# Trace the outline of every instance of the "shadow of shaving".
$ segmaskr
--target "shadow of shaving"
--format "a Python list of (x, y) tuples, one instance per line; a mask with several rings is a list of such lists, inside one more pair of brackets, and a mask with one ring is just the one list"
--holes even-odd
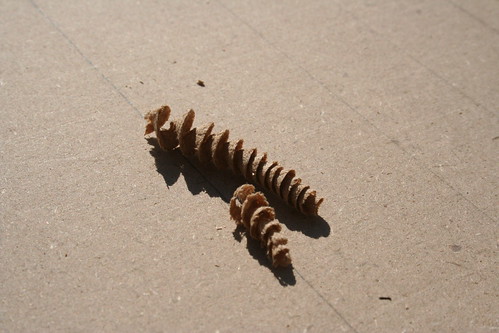
[(218, 197), (229, 204), (231, 195), (235, 190), (240, 182), (233, 176), (220, 179), (221, 175), (210, 170), (203, 172), (199, 170), (200, 166), (196, 162), (188, 159), (182, 155), (179, 149), (167, 152), (162, 150), (159, 146), (155, 138), (147, 138), (148, 143), (152, 146), (150, 153), (155, 159), (155, 165), (158, 173), (162, 175), (165, 182), (168, 188), (177, 182), (181, 173), (184, 177), (188, 190), (194, 195), (202, 193), (206, 193), (211, 197)]
[(309, 237), (316, 239), (329, 236), (331, 232), (331, 228), (328, 222), (319, 216), (305, 216), (296, 210), (291, 208), (278, 197), (275, 194), (264, 189), (259, 186), (256, 186), (257, 190), (263, 192), (270, 204), (275, 210), (277, 219), (282, 223), (284, 223), (289, 230), (300, 232)]
[(248, 251), (253, 258), (258, 261), (259, 264), (266, 267), (273, 273), (275, 277), (282, 286), (294, 286), (296, 283), (296, 279), (294, 275), (292, 265), (284, 268), (281, 267), (277, 268), (273, 267), (263, 248), (261, 247), (260, 242), (250, 237), (246, 237), (246, 233), (245, 228), (241, 226), (237, 226), (233, 233), (234, 238), (241, 243), (243, 238), (246, 238), (247, 242), (247, 247)]
[[(201, 166), (197, 161), (184, 157), (178, 149), (168, 152), (163, 151), (159, 146), (155, 138), (147, 138), (148, 143), (152, 146), (150, 153), (154, 158), (157, 170), (163, 177), (168, 187), (176, 183), (181, 173), (184, 177), (185, 181), (190, 192), (195, 195), (203, 192), (207, 193), (210, 197), (219, 197), (227, 203), (229, 203), (233, 193), (237, 187), (246, 182), (244, 178), (235, 176), (230, 172), (222, 172), (214, 169)], [(265, 194), (271, 206), (275, 209), (278, 220), (286, 225), (289, 230), (301, 232), (308, 237), (314, 238), (329, 237), (331, 230), (330, 226), (321, 216), (313, 217), (303, 215), (287, 205), (273, 193), (257, 185), (255, 188)]]
[[(150, 153), (154, 158), (157, 172), (162, 175), (168, 188), (176, 183), (182, 173), (189, 191), (194, 195), (204, 192), (211, 197), (219, 197), (228, 204), (236, 188), (246, 182), (244, 178), (235, 176), (229, 172), (221, 172), (212, 168), (206, 168), (202, 166), (195, 160), (187, 158), (181, 154), (179, 148), (167, 153), (159, 147), (156, 138), (147, 138), (148, 143), (152, 146)], [(305, 235), (312, 238), (328, 237), (331, 231), (329, 224), (322, 217), (307, 217), (286, 205), (279, 197), (257, 185), (257, 189), (265, 194), (271, 206), (275, 208), (277, 220), (286, 225), (289, 230), (301, 232)], [(262, 265), (268, 267), (283, 286), (294, 285), (296, 280), (293, 274), (292, 265), (288, 268), (277, 268), (272, 267), (264, 251), (260, 246), (259, 242), (247, 236), (247, 248), (252, 257)], [(235, 239), (241, 242), (244, 232), (237, 229), (233, 233)]]

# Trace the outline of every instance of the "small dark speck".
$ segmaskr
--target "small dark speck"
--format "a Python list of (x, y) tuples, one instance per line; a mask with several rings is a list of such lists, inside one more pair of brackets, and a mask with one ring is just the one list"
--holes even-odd
[(390, 142), (396, 145), (399, 145), (400, 143), (400, 141), (396, 139), (391, 139)]
[(450, 248), (453, 252), (457, 252), (461, 251), (462, 247), (458, 245), (451, 245)]
[(462, 267), (463, 266), (455, 262), (449, 262), (445, 261), (448, 263), (454, 265), (458, 267)]
[(202, 86), (200, 87), (205, 87), (204, 81), (200, 80), (198, 80), (197, 83), (197, 85)]
[(215, 264), (215, 267), (221, 267), (217, 264)]
[(142, 84), (144, 84), (143, 81), (138, 81)]
[(499, 136), (497, 136), (492, 139), (492, 140), (496, 140), (499, 139)]
[(69, 254), (65, 254), (65, 257), (69, 256), (67, 255)]
[(175, 60), (171, 62), (173, 63), (171, 64), (176, 64), (178, 62)]
[(392, 298), (390, 297), (379, 297), (379, 300), (385, 300), (392, 301)]

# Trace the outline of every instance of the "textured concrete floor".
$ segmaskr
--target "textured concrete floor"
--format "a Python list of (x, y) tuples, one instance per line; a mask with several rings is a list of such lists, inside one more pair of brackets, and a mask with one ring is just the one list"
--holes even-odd
[[(499, 2), (490, 0), (365, 1), (88, 1), (0, 0), (0, 170), (0, 332), (98, 332), (102, 331), (229, 332), (281, 331), (302, 332), (350, 331), (357, 332), (490, 332), (499, 329), (497, 233), (499, 166)], [(271, 270), (259, 245), (233, 235), (235, 224), (229, 220), (227, 201), (240, 179), (205, 169), (176, 153), (164, 154), (143, 138), (143, 113), (168, 103), (177, 117), (190, 107), (197, 111), (197, 125), (213, 120), (218, 131), (229, 127), (232, 138), (244, 138), (248, 147), (255, 146), (297, 173), (326, 199), (318, 219), (310, 221), (271, 198), (281, 222), (286, 223), (293, 262), (293, 270)]]

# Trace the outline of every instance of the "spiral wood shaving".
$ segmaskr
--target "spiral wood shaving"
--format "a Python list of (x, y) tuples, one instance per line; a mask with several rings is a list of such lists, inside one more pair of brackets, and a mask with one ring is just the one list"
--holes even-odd
[(203, 165), (212, 165), (221, 170), (229, 169), (237, 175), (242, 175), (249, 181), (260, 185), (273, 192), (290, 205), (306, 215), (318, 215), (318, 210), (324, 198), (318, 198), (316, 192), (306, 185), (302, 184), (300, 178), (295, 177), (295, 170), (286, 170), (276, 162), (269, 162), (266, 152), (257, 156), (257, 149), (243, 149), (243, 140), (228, 141), (229, 129), (216, 134), (211, 133), (215, 124), (209, 123), (198, 128), (192, 128), (195, 116), (195, 111), (191, 110), (184, 114), (182, 118), (170, 121), (168, 128), (162, 128), (169, 118), (171, 111), (167, 105), (148, 113), (145, 117), (147, 121), (145, 135), (155, 132), (160, 147), (165, 150), (172, 150), (179, 146), (182, 153), (186, 156), (196, 156)]
[(287, 245), (288, 239), (279, 234), (283, 226), (275, 219), (275, 213), (273, 208), (269, 206), (265, 196), (260, 192), (255, 192), (255, 187), (249, 184), (245, 184), (236, 189), (230, 203), (230, 212), (231, 218), (235, 220), (238, 225), (243, 225), (246, 229), (252, 238), (260, 241), (261, 245), (267, 249), (267, 254), (274, 267), (285, 267), (291, 265), (291, 259)]

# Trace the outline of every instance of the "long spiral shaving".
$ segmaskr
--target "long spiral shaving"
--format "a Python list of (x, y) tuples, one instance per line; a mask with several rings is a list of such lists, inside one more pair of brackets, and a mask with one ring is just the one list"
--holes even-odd
[(229, 129), (216, 134), (211, 133), (215, 124), (209, 123), (198, 128), (192, 128), (195, 116), (195, 111), (191, 110), (184, 114), (182, 118), (170, 121), (169, 128), (162, 128), (169, 118), (172, 109), (165, 105), (158, 109), (150, 112), (144, 116), (147, 121), (145, 135), (155, 132), (160, 147), (165, 150), (172, 150), (178, 147), (185, 156), (196, 156), (203, 165), (212, 165), (221, 170), (230, 169), (234, 174), (243, 176), (250, 182), (258, 184), (274, 193), (291, 206), (306, 215), (318, 216), (318, 210), (324, 198), (318, 198), (315, 190), (311, 190), (309, 186), (302, 184), (300, 178), (295, 177), (295, 170), (284, 169), (278, 162), (270, 162), (267, 158), (267, 153), (257, 155), (257, 148), (243, 149), (243, 140), (229, 141)]
[(267, 255), (272, 262), (273, 267), (285, 267), (291, 265), (291, 259), (287, 245), (288, 240), (280, 234), (282, 226), (275, 218), (275, 213), (273, 208), (268, 206), (268, 202), (265, 197), (261, 192), (255, 192), (255, 187), (249, 184), (245, 184), (237, 188), (230, 202), (230, 212), (231, 218), (235, 220), (237, 225), (243, 225), (246, 229), (251, 237), (260, 241), (261, 245), (267, 249)]

